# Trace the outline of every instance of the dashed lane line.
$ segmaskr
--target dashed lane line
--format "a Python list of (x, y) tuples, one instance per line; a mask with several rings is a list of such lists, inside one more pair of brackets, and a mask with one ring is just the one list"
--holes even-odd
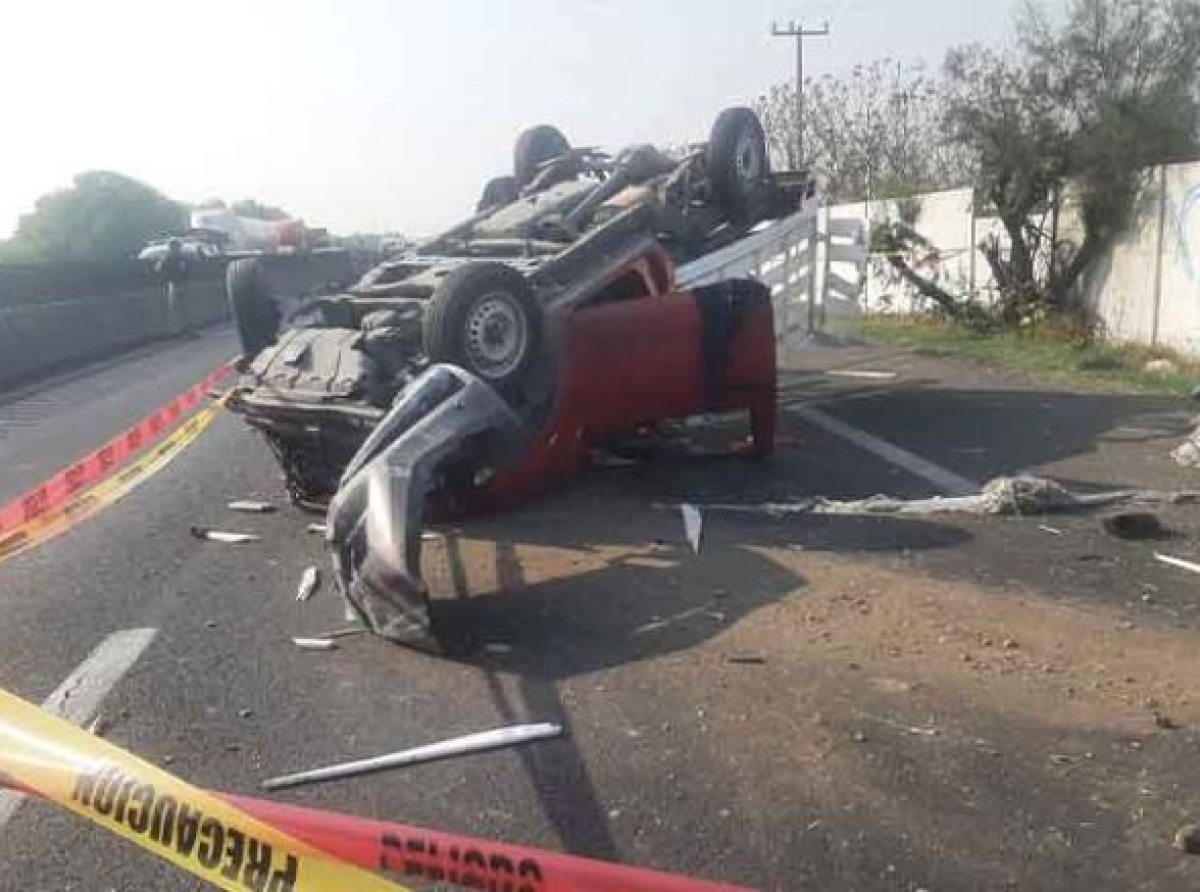
[[(133, 666), (153, 641), (157, 630), (152, 628), (139, 628), (116, 632), (105, 639), (92, 652), (59, 686), (42, 704), (43, 710), (80, 726), (94, 718), (98, 713), (100, 705), (112, 689)], [(15, 793), (0, 791), (0, 830), (11, 819), (26, 797)]]

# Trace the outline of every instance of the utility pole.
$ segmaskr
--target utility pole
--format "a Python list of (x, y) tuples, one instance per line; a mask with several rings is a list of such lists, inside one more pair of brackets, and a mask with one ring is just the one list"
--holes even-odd
[(772, 21), (771, 36), (794, 38), (796, 43), (796, 81), (795, 92), (797, 143), (797, 166), (802, 167), (804, 163), (804, 109), (803, 86), (803, 65), (804, 61), (803, 48), (805, 37), (828, 36), (830, 32), (827, 21), (820, 30), (805, 30), (802, 23), (790, 21), (785, 29)]

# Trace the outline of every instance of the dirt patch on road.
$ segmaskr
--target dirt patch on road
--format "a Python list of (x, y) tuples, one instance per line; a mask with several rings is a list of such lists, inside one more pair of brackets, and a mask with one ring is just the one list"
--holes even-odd
[[(455, 537), (431, 545), (427, 569), (440, 598), (450, 596), (491, 671), (547, 681), (574, 719), (581, 757), (622, 728), (639, 741), (629, 771), (677, 779), (640, 814), (651, 825), (671, 820), (671, 797), (699, 795), (690, 786), (702, 784), (744, 835), (736, 843), (782, 861), (796, 881), (843, 888), (1130, 888), (1181, 888), (1200, 881), (1195, 866), (1169, 846), (1176, 827), (1200, 814), (1200, 769), (1193, 756), (1200, 713), (1192, 691), (1200, 666), (1192, 631), (1131, 622), (1117, 607), (1064, 604), (1040, 594), (935, 578), (888, 554), (806, 552), (790, 547), (725, 544), (754, 540), (754, 526), (729, 525), (695, 556), (681, 544), (675, 516), (650, 513), (622, 519), (607, 511), (587, 523), (599, 545), (549, 546), (509, 533), (505, 540)], [(907, 547), (923, 538), (915, 533), (900, 537)]]

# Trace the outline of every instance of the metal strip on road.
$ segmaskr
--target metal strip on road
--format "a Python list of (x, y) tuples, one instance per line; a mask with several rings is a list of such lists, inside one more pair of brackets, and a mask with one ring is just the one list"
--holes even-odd
[[(104, 699), (120, 679), (130, 670), (154, 639), (157, 629), (141, 628), (116, 632), (105, 639), (59, 686), (41, 705), (44, 711), (80, 726), (96, 717)], [(15, 793), (0, 791), (0, 828), (4, 827), (24, 801), (24, 797)]]
[(927, 481), (949, 495), (969, 495), (979, 491), (979, 486), (974, 482), (896, 445), (839, 420), (822, 410), (812, 407), (798, 406), (790, 408), (790, 412), (810, 423), (846, 440), (875, 455)]

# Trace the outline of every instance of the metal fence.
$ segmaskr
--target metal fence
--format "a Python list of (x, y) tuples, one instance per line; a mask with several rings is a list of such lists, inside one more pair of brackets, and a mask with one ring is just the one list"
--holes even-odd
[[(693, 287), (732, 278), (752, 278), (770, 287), (775, 314), (777, 338), (785, 354), (797, 334), (810, 334), (821, 329), (830, 315), (856, 312), (866, 256), (863, 226), (856, 221), (828, 220), (822, 231), (818, 209), (815, 203), (782, 220), (763, 225), (747, 237), (680, 267), (676, 276), (681, 287)], [(851, 271), (842, 270), (843, 264), (852, 267)]]

